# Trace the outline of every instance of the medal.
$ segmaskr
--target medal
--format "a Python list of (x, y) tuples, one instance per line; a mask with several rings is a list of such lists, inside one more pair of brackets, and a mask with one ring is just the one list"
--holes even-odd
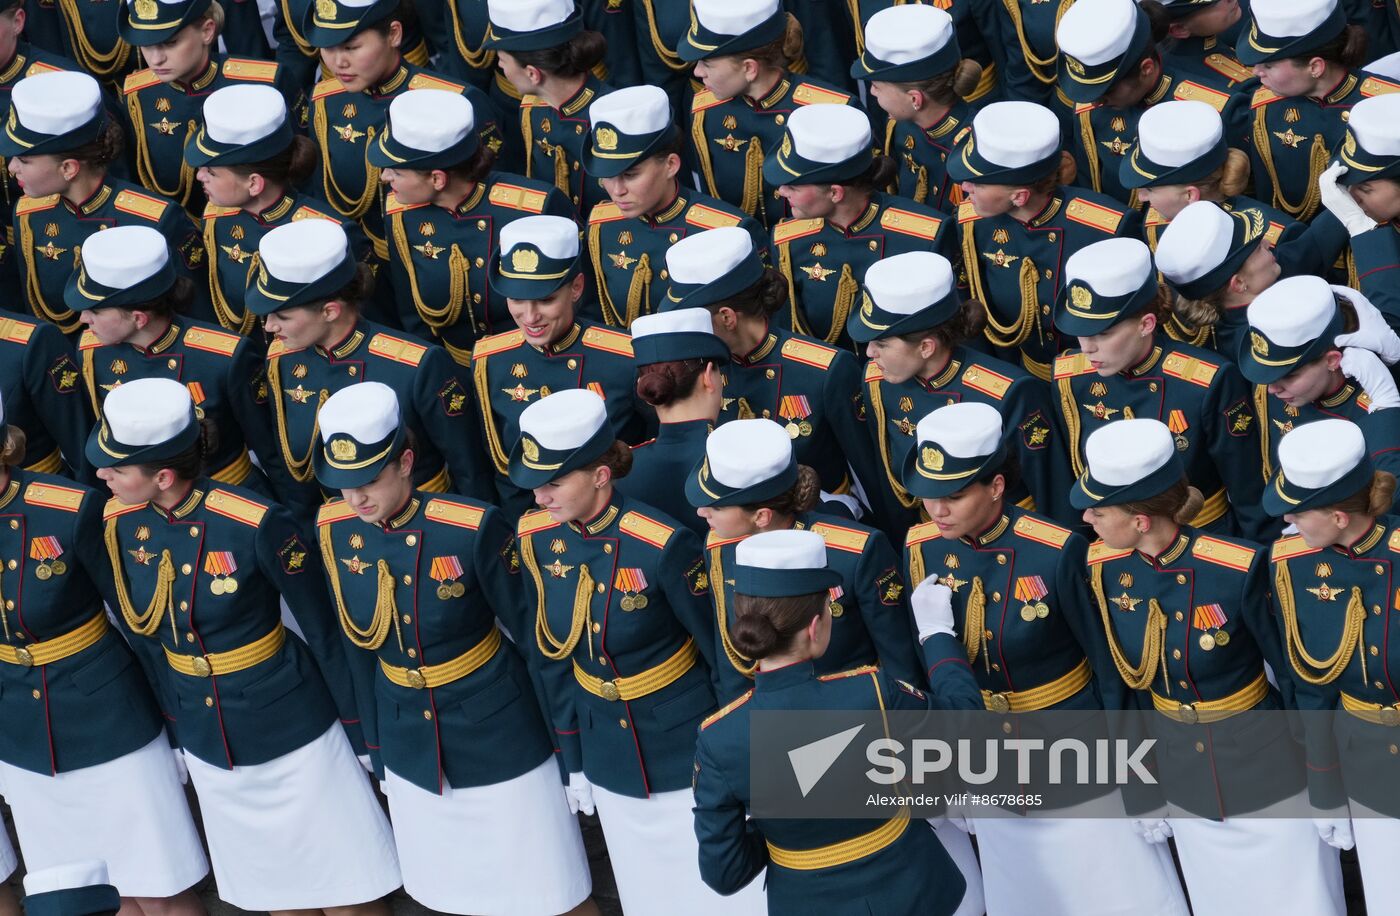
[(1042, 601), (1038, 601), (1035, 605), (1036, 616), (1041, 619), (1047, 618), (1049, 614), (1049, 609), (1047, 604)]
[(1021, 609), (1020, 613), (1023, 620), (1027, 622), (1030, 622), (1036, 619), (1037, 613), (1033, 604), (1026, 604)]
[(1180, 451), (1186, 451), (1189, 447), (1189, 442), (1184, 434), (1189, 427), (1189, 423), (1183, 410), (1173, 409), (1168, 416), (1168, 426), (1173, 436), (1175, 447)]
[(1212, 603), (1196, 607), (1193, 611), (1192, 624), (1194, 628), (1203, 631), (1197, 640), (1202, 650), (1211, 651), (1218, 645), (1225, 645), (1230, 640), (1223, 628), (1228, 621), (1221, 605)]
[(1217, 643), (1216, 639), (1210, 633), (1203, 633), (1199, 638), (1198, 642), (1201, 648), (1206, 651), (1210, 651), (1214, 649)]
[(786, 421), (785, 429), (789, 436), (794, 439), (811, 434), (812, 428), (807, 419), (812, 412), (808, 398), (804, 395), (785, 395), (780, 400), (777, 412), (779, 417)]
[(1217, 646), (1225, 646), (1229, 643), (1230, 639), (1229, 633), (1223, 629), (1215, 632), (1214, 641)]
[(844, 609), (839, 600), (844, 594), (844, 589), (840, 586), (836, 586), (828, 589), (830, 611), (833, 618), (838, 618), (843, 615)]
[(430, 577), (439, 583), (436, 591), (437, 597), (441, 600), (447, 600), (454, 597), (460, 597), (465, 594), (465, 586), (457, 580), (464, 574), (459, 558), (455, 555), (433, 557), (431, 562)]
[(209, 590), (214, 596), (230, 595), (237, 591), (238, 583), (231, 575), (239, 568), (231, 551), (211, 551), (206, 554), (203, 569), (205, 573), (214, 577), (209, 584)]
[(66, 563), (57, 559), (64, 553), (64, 549), (55, 536), (34, 537), (30, 542), (29, 557), (39, 562), (35, 569), (35, 576), (41, 581), (46, 581), (54, 575), (61, 575), (67, 571)]
[(1016, 599), (1024, 603), (1021, 609), (1021, 616), (1024, 621), (1029, 622), (1048, 617), (1049, 611), (1048, 605), (1042, 600), (1048, 593), (1048, 587), (1041, 576), (1023, 576), (1016, 579), (1014, 585), (1014, 594)]
[(813, 428), (810, 422), (806, 420), (802, 420), (798, 425), (799, 431), (802, 436), (809, 436), (813, 433)]
[(797, 423), (789, 421), (785, 426), (785, 430), (791, 439), (796, 439), (800, 434), (800, 427)]
[(641, 593), (648, 587), (645, 575), (641, 569), (633, 568), (622, 568), (617, 571), (614, 582), (614, 588), (623, 592), (623, 597), (619, 600), (619, 605), (623, 611), (628, 612), (644, 609), (649, 602), (647, 597)]
[(620, 601), (620, 607), (625, 612), (630, 612), (636, 609), (635, 600), (632, 595), (625, 595)]

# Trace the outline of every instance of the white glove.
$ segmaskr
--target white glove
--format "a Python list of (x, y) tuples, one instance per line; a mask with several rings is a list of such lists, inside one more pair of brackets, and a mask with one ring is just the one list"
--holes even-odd
[(1337, 335), (1333, 341), (1340, 347), (1358, 347), (1373, 351), (1389, 366), (1400, 362), (1400, 337), (1391, 327), (1380, 310), (1366, 297), (1356, 290), (1341, 285), (1332, 285), (1333, 292), (1349, 301), (1356, 312), (1359, 322), (1358, 331)]
[(1347, 167), (1339, 163), (1325, 170), (1319, 177), (1319, 187), (1322, 203), (1343, 225), (1352, 238), (1374, 228), (1377, 224), (1366, 215), (1347, 190), (1338, 185), (1338, 177), (1347, 171)]
[(173, 747), (171, 749), (177, 775), (179, 780), (182, 785), (188, 785), (189, 781), (189, 776), (183, 748)]
[(1400, 407), (1400, 393), (1389, 369), (1376, 354), (1369, 350), (1355, 347), (1347, 347), (1342, 350), (1340, 367), (1344, 374), (1358, 382), (1371, 399), (1370, 412)]
[(930, 576), (918, 585), (911, 596), (911, 605), (917, 628), (919, 643), (923, 642), (932, 636), (942, 633), (954, 636), (954, 624), (952, 606), (952, 593), (949, 587), (938, 582), (936, 577)]
[(1320, 839), (1329, 846), (1341, 850), (1349, 850), (1355, 847), (1352, 824), (1349, 817), (1335, 817), (1313, 818), (1313, 822), (1318, 832)]
[(1149, 817), (1145, 818), (1133, 818), (1134, 829), (1147, 843), (1155, 845), (1165, 843), (1167, 839), (1173, 835), (1172, 830), (1165, 817)]
[(565, 791), (571, 815), (581, 811), (587, 815), (593, 815), (595, 811), (592, 785), (582, 772), (569, 773), (569, 781)]
[(836, 494), (823, 491), (819, 492), (819, 502), (835, 502), (846, 506), (854, 519), (860, 520), (866, 512), (859, 502), (852, 494)]
[(1281, 534), (1287, 536), (1295, 535), (1299, 533), (1296, 523), (1290, 523), (1282, 529)]

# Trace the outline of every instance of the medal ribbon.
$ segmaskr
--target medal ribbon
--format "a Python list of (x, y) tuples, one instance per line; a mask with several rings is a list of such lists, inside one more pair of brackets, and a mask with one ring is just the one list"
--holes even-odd
[(42, 562), (56, 559), (63, 554), (64, 550), (56, 536), (44, 536), (31, 539), (29, 553), (30, 558)]
[(1186, 418), (1184, 411), (1179, 409), (1175, 409), (1170, 412), (1167, 425), (1170, 431), (1174, 434), (1178, 435), (1189, 429), (1189, 424)]
[(798, 420), (805, 419), (811, 415), (810, 403), (805, 395), (786, 395), (781, 398), (778, 410), (779, 416), (787, 420)]
[(204, 571), (209, 574), (216, 576), (229, 576), (237, 570), (237, 563), (231, 551), (211, 551), (205, 556)]
[(644, 591), (647, 585), (643, 570), (635, 568), (622, 568), (617, 571), (614, 587), (626, 592), (632, 593)]
[(1024, 603), (1034, 602), (1048, 595), (1048, 589), (1042, 577), (1038, 576), (1019, 577), (1015, 584), (1015, 598)]
[(441, 583), (446, 581), (460, 578), (463, 574), (463, 570), (457, 555), (435, 557), (432, 559), (430, 575), (432, 579)]
[(1221, 605), (1217, 603), (1213, 603), (1195, 607), (1193, 611), (1193, 627), (1200, 630), (1217, 629), (1223, 627), (1228, 620)]

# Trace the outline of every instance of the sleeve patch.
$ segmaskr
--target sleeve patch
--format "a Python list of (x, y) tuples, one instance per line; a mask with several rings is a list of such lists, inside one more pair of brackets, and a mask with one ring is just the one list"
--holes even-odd
[(498, 553), (502, 561), (506, 563), (507, 572), (512, 575), (519, 574), (521, 567), (517, 538), (512, 534), (507, 537)]
[(1047, 447), (1051, 439), (1051, 428), (1040, 410), (1036, 410), (1018, 425), (1025, 448), (1032, 450), (1041, 450)]
[(687, 587), (692, 595), (697, 596), (705, 595), (709, 590), (709, 582), (703, 557), (695, 562), (685, 573)]
[(68, 394), (76, 390), (76, 383), (80, 374), (78, 366), (71, 356), (67, 354), (63, 354), (55, 360), (48, 370), (49, 379), (55, 390), (60, 394)]
[(1241, 399), (1224, 411), (1226, 422), (1227, 432), (1233, 437), (1245, 437), (1250, 433), (1255, 416), (1249, 398)]
[(449, 378), (437, 395), (445, 415), (452, 417), (456, 417), (462, 414), (468, 398), (467, 392), (456, 376)]
[(278, 552), (278, 556), (284, 573), (291, 575), (298, 574), (304, 571), (308, 551), (298, 535), (293, 535), (284, 542)]
[(896, 606), (900, 604), (903, 597), (905, 584), (897, 568), (891, 567), (879, 576), (876, 581), (880, 604), (887, 606)]

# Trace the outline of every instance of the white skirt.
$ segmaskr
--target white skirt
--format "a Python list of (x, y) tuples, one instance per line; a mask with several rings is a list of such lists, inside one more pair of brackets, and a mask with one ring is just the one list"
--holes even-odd
[(1169, 817), (1194, 916), (1238, 916), (1242, 913), (1296, 913), (1311, 916), (1343, 916), (1346, 910), (1338, 850), (1322, 842), (1311, 819), (1250, 816), (1216, 821), (1193, 817)]
[(0, 883), (6, 882), (18, 867), (18, 859), (6, 831), (0, 828)]
[(1189, 912), (1167, 844), (1149, 844), (1135, 832), (1131, 820), (1124, 818), (1022, 817), (1008, 816), (977, 818), (975, 828), (982, 859), (987, 916), (1188, 916)]
[(484, 916), (551, 916), (571, 910), (591, 894), (591, 875), (576, 816), (570, 814), (556, 762), (549, 758), (533, 770), (513, 779), (486, 786), (458, 789), (445, 788), (442, 795), (430, 793), (386, 769), (385, 785), (406, 892), (418, 902), (438, 912)]
[(619, 795), (594, 785), (593, 792), (597, 813), (602, 826), (623, 912), (630, 916), (713, 916), (719, 912), (731, 916), (767, 916), (765, 877), (761, 872), (750, 884), (734, 895), (723, 897), (704, 884), (699, 871), (699, 850), (693, 822), (694, 793), (689, 789), (655, 793), (645, 799)]
[(0, 763), (0, 788), (11, 808), (27, 871), (32, 872), (81, 860), (100, 859), (107, 863), (110, 879), (122, 896), (157, 898), (173, 896), (197, 884), (209, 868), (164, 731), (146, 746), (106, 763), (50, 776)]
[(1400, 900), (1400, 869), (1395, 868), (1400, 859), (1400, 820), (1383, 816), (1353, 801), (1351, 805), (1353, 817), (1352, 824), (1368, 913), (1385, 913)]
[(952, 916), (982, 916), (986, 911), (982, 871), (968, 834), (958, 827), (943, 819), (930, 819), (929, 822), (941, 844), (959, 870), (966, 882), (966, 888), (963, 898)]
[(338, 722), (322, 735), (301, 748), (266, 763), (223, 770), (187, 753), (186, 762), (197, 793), (220, 899), (246, 910), (291, 910), (347, 906), (379, 899), (402, 885), (392, 834), (381, 807)]

